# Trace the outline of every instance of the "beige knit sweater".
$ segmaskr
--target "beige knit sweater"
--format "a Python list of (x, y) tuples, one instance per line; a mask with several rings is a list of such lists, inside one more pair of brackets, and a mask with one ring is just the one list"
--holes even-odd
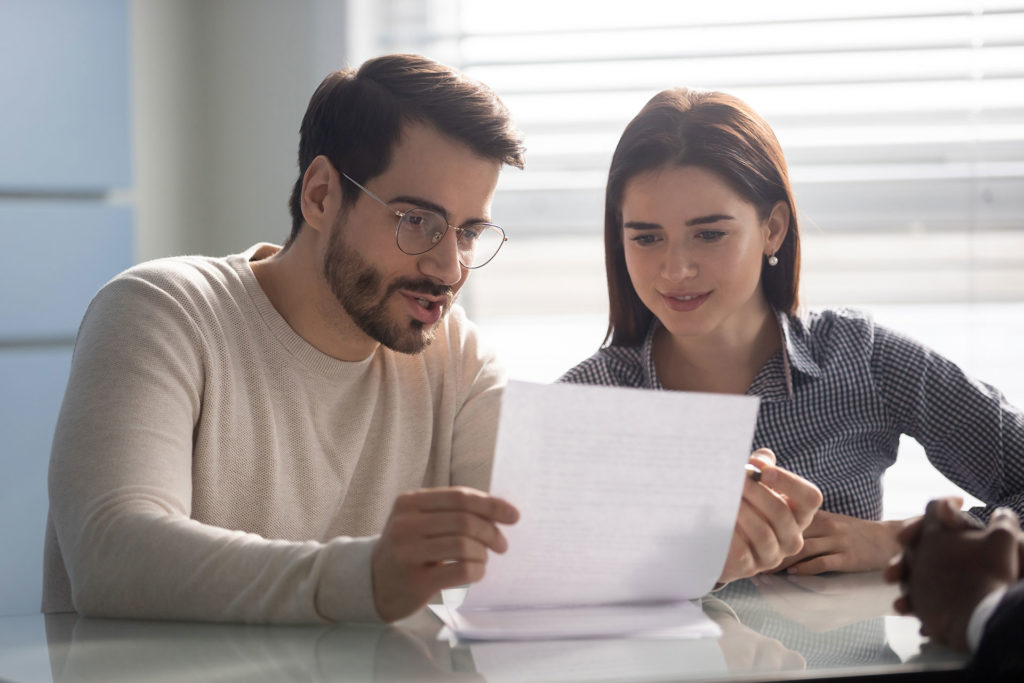
[(411, 357), (381, 348), (363, 362), (343, 362), (322, 354), (293, 331), (264, 294), (247, 263), (274, 253), (272, 245), (256, 245), (245, 253), (224, 258), (187, 257), (155, 261), (131, 268), (103, 288), (90, 305), (79, 331), (70, 378), (54, 439), (49, 478), (50, 512), (45, 552), (43, 611), (75, 611), (92, 616), (268, 622), (377, 619), (371, 591), (370, 552), (398, 493), (420, 487), (459, 484), (483, 488), (488, 486), (503, 375), (459, 307), (454, 308), (425, 352)]

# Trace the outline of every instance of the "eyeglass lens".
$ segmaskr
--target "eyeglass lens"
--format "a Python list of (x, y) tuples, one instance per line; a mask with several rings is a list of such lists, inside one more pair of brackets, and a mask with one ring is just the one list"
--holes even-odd
[[(427, 209), (410, 209), (400, 220), (396, 237), (399, 248), (404, 252), (411, 255), (424, 253), (432, 248), (443, 239), (449, 224), (441, 215)], [(494, 257), (504, 241), (504, 234), (497, 226), (480, 223), (467, 226), (458, 230), (457, 241), (460, 262), (467, 268), (481, 267)]]

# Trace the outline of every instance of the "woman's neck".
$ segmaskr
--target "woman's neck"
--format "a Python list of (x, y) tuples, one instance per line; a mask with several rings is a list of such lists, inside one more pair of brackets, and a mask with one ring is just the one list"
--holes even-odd
[(764, 364), (782, 347), (781, 331), (773, 309), (765, 304), (762, 315), (752, 317), (747, 323), (706, 335), (691, 337), (676, 337), (663, 327), (657, 329), (653, 343), (654, 362), (660, 383), (667, 389), (735, 394), (744, 394)]

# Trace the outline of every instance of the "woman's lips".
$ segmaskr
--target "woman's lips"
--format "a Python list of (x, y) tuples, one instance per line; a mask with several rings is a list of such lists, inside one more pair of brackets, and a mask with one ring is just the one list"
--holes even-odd
[(695, 310), (701, 306), (707, 299), (711, 292), (689, 292), (681, 293), (661, 294), (666, 306), (671, 310), (681, 312), (687, 312)]

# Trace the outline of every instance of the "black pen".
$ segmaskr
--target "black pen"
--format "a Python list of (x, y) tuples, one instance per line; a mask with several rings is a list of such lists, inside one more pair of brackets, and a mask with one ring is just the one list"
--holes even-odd
[(762, 470), (752, 464), (749, 463), (745, 465), (745, 470), (749, 475), (752, 481), (756, 482), (760, 482), (762, 475)]

